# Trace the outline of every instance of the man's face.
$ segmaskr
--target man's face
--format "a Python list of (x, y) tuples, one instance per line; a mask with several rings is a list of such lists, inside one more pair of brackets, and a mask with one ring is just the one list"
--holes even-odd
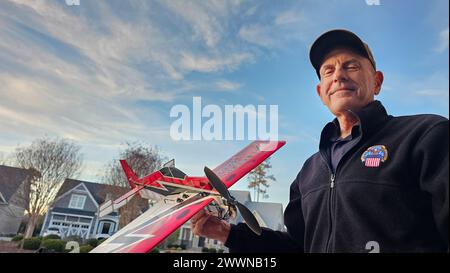
[(369, 103), (374, 100), (374, 96), (379, 94), (383, 80), (383, 75), (380, 71), (375, 71), (369, 60), (359, 55), (348, 49), (342, 48), (336, 48), (326, 55), (320, 69), (320, 82), (317, 86), (317, 92), (323, 102), (336, 117), (348, 110), (356, 111), (364, 107)]

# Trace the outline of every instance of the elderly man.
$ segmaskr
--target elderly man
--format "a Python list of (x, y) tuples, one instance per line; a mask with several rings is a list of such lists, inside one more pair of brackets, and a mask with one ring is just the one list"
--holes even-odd
[(422, 115), (395, 117), (388, 115), (382, 104), (373, 98), (380, 93), (384, 75), (376, 69), (376, 63), (368, 46), (355, 34), (346, 30), (332, 30), (320, 36), (311, 47), (310, 60), (320, 80), (317, 86), (317, 93), (323, 103), (336, 118), (325, 126), (321, 135), (319, 151), (307, 160), (290, 187), (290, 201), (284, 214), (287, 233), (264, 228), (260, 236), (256, 235), (244, 224), (231, 225), (203, 211), (194, 216), (192, 220), (194, 234), (223, 241), (231, 252), (431, 252), (448, 252), (449, 186), (448, 138), (449, 130), (448, 119), (435, 115)]

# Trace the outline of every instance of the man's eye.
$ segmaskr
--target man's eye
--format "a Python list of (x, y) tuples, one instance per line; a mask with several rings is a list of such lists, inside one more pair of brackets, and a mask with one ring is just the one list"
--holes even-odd
[(359, 69), (359, 67), (355, 65), (351, 65), (346, 68), (351, 71), (355, 71)]
[(328, 75), (332, 74), (333, 70), (334, 69), (326, 69), (323, 71), (323, 75)]

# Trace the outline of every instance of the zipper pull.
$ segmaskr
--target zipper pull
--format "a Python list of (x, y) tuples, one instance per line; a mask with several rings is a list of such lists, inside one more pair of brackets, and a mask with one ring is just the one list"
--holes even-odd
[(332, 174), (331, 177), (331, 182), (330, 187), (333, 188), (334, 188), (334, 186), (335, 174)]

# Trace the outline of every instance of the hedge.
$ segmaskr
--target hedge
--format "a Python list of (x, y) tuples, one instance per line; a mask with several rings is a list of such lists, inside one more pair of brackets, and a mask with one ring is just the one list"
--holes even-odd
[(39, 249), (39, 248), (41, 244), (41, 239), (37, 237), (31, 237), (33, 238), (25, 239), (24, 238), (23, 249), (31, 250), (35, 250)]
[(14, 242), (18, 242), (22, 240), (24, 236), (21, 234), (17, 234), (19, 235), (15, 235), (12, 239), (11, 241)]
[(80, 253), (88, 253), (95, 247), (93, 247), (90, 245), (82, 245), (80, 248)]
[(93, 247), (94, 248), (98, 246), (99, 244), (99, 240), (98, 240), (94, 238), (90, 239), (89, 238), (86, 242), (86, 245), (89, 245)]
[(58, 239), (45, 239), (47, 240), (43, 240), (41, 244), (41, 247), (46, 249), (47, 250), (52, 250), (55, 252), (63, 252), (65, 248), (66, 242), (62, 240)]
[(157, 248), (153, 248), (150, 252), (151, 253), (160, 253), (160, 252), (159, 248), (155, 247)]
[(60, 238), (61, 240), (60, 236), (59, 236), (55, 234), (52, 234), (48, 235), (44, 237), (43, 238), (42, 240), (57, 239), (59, 240)]

